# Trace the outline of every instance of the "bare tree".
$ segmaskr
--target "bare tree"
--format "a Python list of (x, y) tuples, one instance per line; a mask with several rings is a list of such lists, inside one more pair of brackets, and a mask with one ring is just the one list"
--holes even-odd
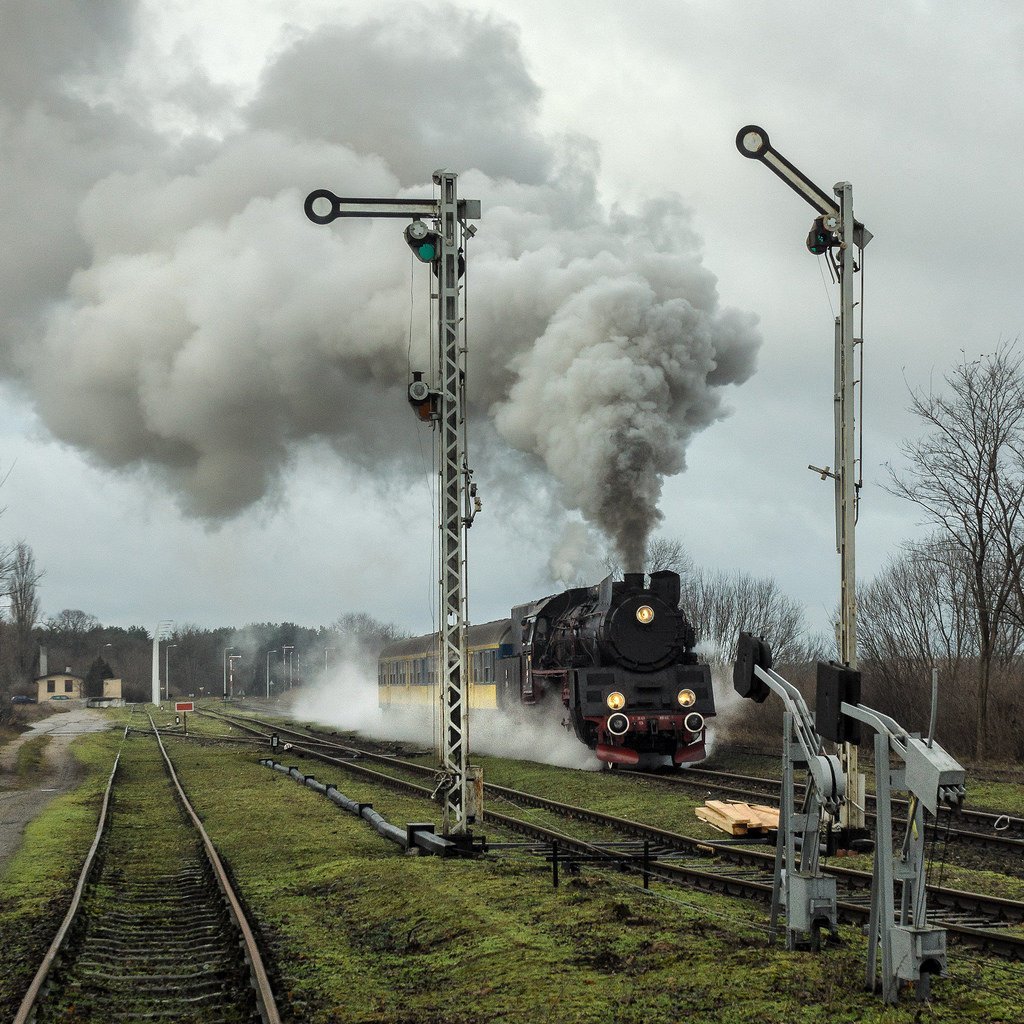
[(726, 665), (734, 660), (739, 632), (745, 630), (765, 637), (771, 645), (776, 663), (796, 663), (815, 659), (819, 654), (818, 646), (808, 635), (804, 622), (804, 612), (801, 605), (781, 592), (776, 581), (769, 577), (757, 578), (747, 573), (708, 572), (697, 569), (684, 579), (680, 604), (693, 625), (699, 642), (703, 644), (711, 661)]
[(964, 568), (977, 647), (976, 672), (977, 708), (973, 754), (980, 758), (988, 754), (990, 684), (1006, 617), (1014, 613), (1013, 600), (1022, 608), (1020, 570), (1024, 548), (1024, 525), (1021, 521), (1021, 504), (1024, 499), (1024, 383), (1022, 358), (1013, 345), (1003, 345), (992, 354), (970, 362), (966, 357), (945, 378), (945, 393), (911, 391), (911, 409), (927, 430), (923, 437), (902, 446), (910, 467), (901, 473), (889, 466), (892, 492), (918, 505), (960, 556)]
[[(679, 539), (665, 537), (656, 537), (649, 540), (645, 549), (644, 564), (646, 573), (668, 570), (684, 575), (693, 570), (693, 560)], [(615, 553), (609, 549), (601, 563), (615, 579), (622, 579), (622, 567)]]
[(22, 684), (30, 680), (35, 656), (35, 647), (33, 631), (39, 619), (40, 607), (37, 586), (44, 573), (37, 569), (32, 549), (26, 542), (20, 541), (13, 547), (7, 579), (6, 592), (9, 602), (12, 631), (13, 663), (17, 681)]
[(681, 576), (693, 571), (693, 560), (681, 542), (677, 539), (662, 537), (651, 538), (647, 546), (645, 557), (646, 571), (650, 573), (667, 570), (678, 572)]
[[(941, 535), (921, 544), (911, 545), (888, 562), (880, 573), (858, 592), (859, 665), (865, 677), (865, 701), (903, 722), (922, 722), (928, 717), (931, 669), (939, 669), (946, 692), (964, 693), (965, 683), (972, 683), (977, 650), (966, 568), (961, 550)], [(955, 707), (956, 733), (967, 732), (969, 748), (973, 746), (974, 723), (973, 706), (958, 700), (955, 705), (941, 705), (947, 718)]]

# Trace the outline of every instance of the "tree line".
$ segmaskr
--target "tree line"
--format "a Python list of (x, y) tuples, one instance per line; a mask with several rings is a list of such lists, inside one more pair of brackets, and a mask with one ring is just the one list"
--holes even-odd
[[(159, 676), (171, 697), (221, 696), (227, 688), (235, 697), (265, 695), (269, 686), (273, 697), (303, 684), (345, 658), (374, 658), (382, 646), (401, 635), (394, 627), (363, 613), (346, 613), (329, 626), (308, 627), (292, 623), (252, 623), (240, 629), (232, 627), (207, 628), (192, 624), (175, 625), (159, 645)], [(87, 696), (100, 696), (104, 678), (120, 678), (126, 700), (145, 702), (151, 698), (153, 636), (142, 626), (104, 626), (96, 616), (78, 609), (65, 609), (33, 627), (26, 642), (21, 642), (11, 613), (0, 625), (0, 689), (6, 707), (12, 693), (35, 694), (31, 682), (39, 673), (39, 652), (45, 651), (48, 674), (69, 670), (85, 679)]]

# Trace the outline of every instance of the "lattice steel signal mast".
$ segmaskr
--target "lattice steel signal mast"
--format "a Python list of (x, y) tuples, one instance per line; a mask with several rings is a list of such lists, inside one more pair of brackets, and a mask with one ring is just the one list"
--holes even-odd
[[(807, 240), (808, 249), (817, 256), (838, 249), (837, 265), (840, 289), (840, 313), (835, 322), (835, 469), (808, 467), (835, 482), (837, 545), (841, 566), (840, 620), (837, 629), (840, 660), (852, 670), (857, 666), (855, 567), (855, 530), (859, 490), (855, 436), (855, 349), (864, 339), (854, 337), (854, 274), (859, 270), (854, 254), (855, 249), (862, 251), (873, 235), (854, 218), (851, 182), (835, 183), (833, 190), (838, 202), (821, 189), (771, 146), (767, 132), (757, 125), (741, 127), (735, 142), (742, 156), (761, 161), (818, 212)], [(847, 743), (842, 746), (841, 758), (847, 777), (847, 799), (841, 810), (841, 824), (846, 831), (864, 829), (864, 775), (857, 770), (857, 746)]]
[(468, 759), (468, 684), (466, 642), (468, 616), (465, 533), (479, 507), (466, 458), (464, 433), (465, 415), (465, 344), (461, 276), (465, 268), (465, 239), (476, 232), (467, 222), (480, 217), (480, 200), (459, 200), (456, 174), (442, 169), (432, 175), (440, 195), (431, 199), (343, 199), (322, 188), (307, 195), (304, 211), (312, 222), (324, 225), (340, 217), (381, 217), (410, 219), (404, 235), (418, 260), (432, 265), (437, 275), (438, 385), (434, 389), (417, 374), (409, 387), (409, 400), (423, 419), (431, 421), (436, 429), (439, 471), (439, 665), (441, 696), (439, 707), (442, 769), (438, 792), (443, 808), (442, 828), (446, 835), (467, 835), (469, 823), (476, 817), (480, 778), (470, 783)]

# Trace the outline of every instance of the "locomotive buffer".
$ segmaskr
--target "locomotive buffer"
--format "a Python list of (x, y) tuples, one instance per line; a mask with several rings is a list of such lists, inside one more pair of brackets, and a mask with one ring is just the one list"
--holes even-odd
[(341, 199), (325, 188), (309, 193), (304, 204), (305, 215), (316, 224), (326, 224), (343, 217), (379, 217), (409, 219), (404, 238), (418, 260), (431, 265), (437, 278), (438, 387), (433, 388), (416, 374), (409, 388), (409, 399), (422, 418), (433, 423), (437, 433), (440, 508), (439, 527), (439, 675), (441, 684), (440, 725), (442, 767), (437, 793), (442, 805), (442, 828), (446, 837), (463, 837), (467, 850), (473, 846), (468, 827), (478, 816), (478, 802), (483, 786), (478, 770), (468, 766), (468, 686), (466, 644), (467, 609), (465, 532), (479, 507), (465, 453), (465, 346), (462, 289), (459, 282), (465, 268), (465, 240), (476, 232), (466, 221), (480, 218), (480, 200), (459, 200), (457, 193), (457, 174), (441, 169), (432, 174), (439, 196), (432, 199)]

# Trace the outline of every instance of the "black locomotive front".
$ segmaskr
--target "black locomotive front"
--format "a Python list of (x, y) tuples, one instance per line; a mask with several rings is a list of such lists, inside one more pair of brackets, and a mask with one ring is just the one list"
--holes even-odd
[(705, 755), (705, 719), (715, 714), (710, 669), (695, 656), (693, 628), (679, 608), (680, 582), (677, 572), (654, 572), (647, 587), (643, 574), (627, 574), (621, 583), (607, 579), (594, 588), (578, 588), (513, 611), (513, 622), (520, 621), (521, 635), (516, 643), (521, 696), (528, 704), (559, 694), (574, 733), (605, 762), (629, 765), (670, 757), (676, 765), (703, 759)]

